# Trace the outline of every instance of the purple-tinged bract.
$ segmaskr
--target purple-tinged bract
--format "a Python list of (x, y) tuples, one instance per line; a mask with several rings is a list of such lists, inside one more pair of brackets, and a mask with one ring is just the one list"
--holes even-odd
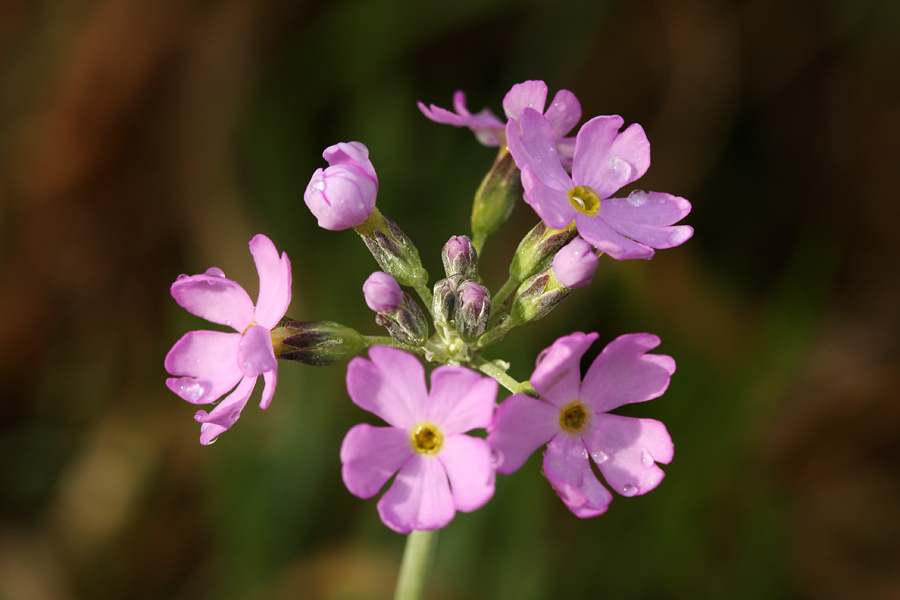
[(513, 395), (499, 406), (489, 430), (488, 442), (497, 454), (499, 473), (510, 474), (518, 470), (535, 450), (547, 444), (543, 459), (543, 470), (551, 485), (569, 509), (577, 516), (584, 518), (603, 514), (612, 500), (612, 495), (597, 479), (590, 463), (594, 462), (610, 486), (623, 496), (641, 495), (653, 489), (663, 480), (664, 473), (655, 463), (667, 464), (672, 460), (674, 447), (665, 426), (656, 420), (615, 415), (608, 412), (618, 407), (659, 397), (667, 388), (676, 364), (670, 356), (646, 353), (659, 344), (659, 338), (650, 334), (628, 334), (612, 340), (594, 361), (582, 380), (580, 369), (581, 357), (598, 336), (577, 332), (559, 339), (540, 355), (530, 381), (540, 399), (521, 393)]
[(599, 116), (585, 123), (577, 134), (570, 176), (564, 166), (555, 144), (555, 130), (551, 121), (534, 109), (525, 107), (517, 127), (511, 121), (507, 126), (508, 146), (521, 172), (525, 200), (551, 228), (562, 229), (574, 221), (580, 235), (598, 249), (617, 259), (651, 258), (655, 250), (679, 246), (692, 236), (694, 230), (689, 226), (672, 226), (690, 212), (691, 206), (687, 200), (666, 193), (634, 191), (626, 198), (611, 198), (612, 194), (641, 177), (650, 166), (650, 146), (642, 128), (636, 123), (619, 132), (624, 122), (620, 116)]
[(202, 330), (186, 333), (170, 350), (165, 359), (165, 368), (173, 377), (166, 380), (168, 387), (186, 401), (196, 404), (212, 403), (234, 388), (211, 412), (199, 410), (194, 418), (202, 424), (200, 442), (208, 445), (237, 421), (261, 374), (265, 382), (260, 407), (266, 409), (271, 402), (277, 382), (277, 363), (270, 333), (286, 313), (291, 297), (291, 279), (290, 262), (286, 254), (279, 254), (271, 240), (260, 233), (248, 243), (260, 278), (258, 299), (255, 306), (246, 292), (238, 283), (226, 278), (220, 269), (212, 268), (203, 274), (178, 277), (171, 287), (172, 296), (186, 310), (209, 321), (235, 329), (235, 333)]
[(317, 218), (319, 226), (328, 230), (342, 230), (358, 226), (368, 219), (375, 205), (378, 187), (378, 180), (366, 146), (358, 141), (332, 145), (324, 151), (323, 156), (329, 164), (328, 168), (316, 170), (312, 177), (304, 194), (304, 200), (311, 211)]
[(347, 380), (348, 392), (354, 403), (378, 416), (391, 426), (384, 428), (359, 423), (348, 432), (341, 447), (342, 477), (349, 491), (362, 499), (374, 496), (396, 472), (395, 480), (376, 505), (382, 522), (399, 533), (443, 528), (452, 520), (457, 510), (467, 512), (480, 508), (493, 496), (495, 479), (490, 448), (484, 439), (465, 435), (469, 430), (487, 427), (493, 414), (497, 389), (497, 382), (461, 366), (440, 366), (432, 372), (430, 393), (426, 388), (424, 368), (416, 357), (399, 349), (384, 347), (372, 347), (368, 359), (356, 357), (348, 365)]

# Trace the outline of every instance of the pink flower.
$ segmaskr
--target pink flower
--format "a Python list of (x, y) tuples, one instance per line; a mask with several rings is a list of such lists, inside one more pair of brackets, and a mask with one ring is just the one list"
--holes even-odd
[[(503, 102), (504, 113), (508, 120), (519, 120), (525, 108), (532, 108), (544, 114), (551, 124), (561, 154), (571, 156), (574, 147), (572, 138), (565, 137), (581, 118), (581, 108), (579, 102), (573, 93), (567, 90), (559, 90), (545, 113), (544, 112), (548, 91), (547, 85), (542, 81), (532, 81), (515, 84), (505, 96)], [(433, 121), (458, 127), (467, 127), (474, 132), (479, 142), (486, 146), (498, 146), (505, 142), (506, 134), (505, 130), (507, 123), (502, 121), (486, 108), (476, 114), (469, 113), (465, 105), (465, 92), (456, 91), (453, 101), (455, 113), (433, 105), (426, 107), (423, 102), (418, 102), (418, 107), (426, 117)]]
[(670, 248), (682, 244), (692, 236), (694, 230), (688, 226), (671, 226), (690, 212), (691, 206), (687, 200), (665, 193), (634, 191), (625, 199), (609, 197), (620, 188), (639, 179), (650, 166), (650, 146), (642, 128), (635, 123), (620, 133), (624, 120), (618, 116), (600, 116), (588, 121), (577, 133), (570, 176), (565, 169), (555, 144), (556, 130), (551, 121), (534, 109), (525, 108), (518, 122), (518, 130), (512, 122), (507, 125), (508, 146), (521, 172), (525, 199), (549, 227), (562, 230), (574, 220), (580, 235), (598, 249), (617, 259), (641, 258), (650, 259), (656, 249)]
[(310, 210), (317, 218), (319, 227), (329, 230), (343, 230), (362, 224), (370, 215), (375, 205), (378, 186), (377, 175), (370, 160), (367, 147), (359, 142), (337, 143), (323, 151), (323, 156), (329, 164), (328, 168), (316, 170), (312, 177), (304, 194), (304, 200)]
[(463, 434), (475, 428), (486, 428), (493, 414), (497, 389), (497, 382), (464, 367), (443, 365), (432, 372), (430, 393), (426, 388), (424, 370), (418, 359), (402, 350), (386, 347), (372, 347), (369, 352), (370, 360), (358, 357), (349, 362), (347, 376), (348, 391), (354, 403), (382, 418), (391, 427), (376, 427), (365, 424), (356, 425), (348, 432), (341, 447), (342, 477), (350, 492), (362, 498), (373, 497), (396, 472), (396, 479), (376, 505), (382, 520), (390, 528), (401, 533), (442, 528), (450, 522), (457, 511), (470, 512), (484, 505), (493, 496), (495, 477), (491, 460), (491, 450), (485, 440)]
[(225, 277), (221, 270), (214, 267), (199, 275), (180, 275), (171, 287), (171, 294), (179, 304), (191, 313), (215, 323), (233, 328), (237, 333), (201, 330), (188, 332), (171, 349), (165, 359), (165, 368), (173, 377), (166, 380), (168, 387), (186, 401), (196, 404), (208, 404), (235, 389), (209, 413), (200, 409), (194, 416), (202, 424), (200, 442), (205, 445), (213, 442), (219, 434), (231, 427), (239, 417), (253, 390), (259, 375), (263, 375), (265, 383), (260, 407), (264, 409), (270, 404), (277, 382), (277, 364), (270, 333), (286, 313), (291, 297), (291, 279), (290, 262), (286, 254), (279, 255), (272, 241), (260, 233), (248, 243), (260, 278), (258, 301), (255, 306), (246, 292), (239, 284)]
[(668, 464), (673, 456), (673, 444), (665, 427), (660, 421), (614, 415), (607, 412), (629, 403), (646, 401), (660, 396), (668, 386), (675, 364), (672, 357), (645, 353), (659, 344), (659, 338), (650, 334), (624, 335), (612, 341), (593, 362), (582, 381), (580, 374), (580, 360), (597, 335), (577, 332), (559, 339), (539, 356), (531, 382), (541, 399), (522, 394), (513, 395), (500, 405), (489, 429), (488, 443), (498, 454), (498, 472), (510, 474), (518, 470), (536, 449), (547, 443), (543, 459), (543, 470), (555, 491), (574, 514), (583, 518), (596, 516), (606, 511), (613, 495), (598, 481), (590, 463), (592, 459), (611, 487), (624, 496), (643, 494), (655, 488), (665, 476), (656, 463)]

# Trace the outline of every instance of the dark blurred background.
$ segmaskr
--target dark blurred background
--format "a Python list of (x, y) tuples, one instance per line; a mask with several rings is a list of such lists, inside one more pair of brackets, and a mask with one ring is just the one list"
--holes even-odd
[[(614, 500), (607, 515), (583, 522), (566, 511), (540, 473), (539, 454), (514, 476), (499, 478), (495, 497), (482, 511), (459, 515), (441, 535), (429, 599), (900, 598), (900, 168), (900, 5), (894, 0), (680, 0), (648, 2), (565, 0), (348, 1), (228, 0), (4, 0), (0, 7), (0, 597), (7, 600), (390, 598), (404, 540), (379, 522), (374, 503), (350, 496), (341, 483), (338, 448), (348, 427), (370, 417), (351, 404), (343, 388), (344, 368), (283, 364), (272, 408), (260, 412), (257, 392), (237, 425), (211, 447), (200, 447), (194, 409), (166, 389), (162, 357), (183, 332), (207, 326), (178, 307), (167, 292), (175, 276), (217, 266), (256, 296), (256, 274), (246, 244), (255, 233), (267, 233), (294, 263), (291, 318), (338, 320), (369, 334), (379, 333), (359, 289), (375, 264), (354, 233), (319, 230), (301, 195), (326, 146), (351, 139), (367, 143), (380, 178), (379, 206), (415, 240), (434, 281), (440, 275), (439, 247), (450, 235), (467, 233), (471, 197), (495, 155), (466, 131), (431, 123), (416, 110), (417, 99), (449, 108), (454, 89), (467, 90), (470, 108), (496, 111), (512, 83), (536, 78), (577, 93), (587, 117), (614, 113), (646, 127), (654, 161), (639, 187), (682, 195), (693, 202), (694, 239), (647, 262), (603, 260), (593, 283), (536, 326), (514, 331), (487, 355), (512, 361), (512, 376), (527, 380), (536, 354), (561, 334), (599, 330), (602, 344), (625, 332), (653, 331), (679, 366), (667, 395), (629, 412), (664, 420), (677, 449), (662, 486), (644, 497)], [(496, 291), (518, 240), (537, 220), (523, 203), (485, 247), (483, 277)]]

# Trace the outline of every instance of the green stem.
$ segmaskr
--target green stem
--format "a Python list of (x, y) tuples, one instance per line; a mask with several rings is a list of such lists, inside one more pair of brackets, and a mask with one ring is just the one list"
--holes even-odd
[(508, 318), (488, 331), (480, 337), (474, 346), (475, 350), (479, 350), (504, 338), (509, 331), (518, 324), (518, 323), (511, 318)]
[(509, 295), (513, 293), (521, 283), (516, 277), (510, 275), (510, 276), (500, 289), (492, 298), (492, 305), (498, 309), (502, 309)]
[(432, 303), (433, 305), (432, 293), (427, 285), (422, 284), (414, 286), (414, 288), (422, 300), (429, 314), (433, 316)]
[(437, 542), (437, 531), (418, 531), (414, 530), (408, 535), (398, 577), (394, 600), (420, 600), (423, 596), (423, 592), (427, 578), (432, 566)]
[(479, 371), (493, 378), (497, 381), (512, 393), (517, 393), (525, 390), (528, 384), (523, 384), (517, 381), (506, 373), (505, 369), (499, 367), (493, 362), (488, 361), (481, 357), (475, 357), (472, 362)]

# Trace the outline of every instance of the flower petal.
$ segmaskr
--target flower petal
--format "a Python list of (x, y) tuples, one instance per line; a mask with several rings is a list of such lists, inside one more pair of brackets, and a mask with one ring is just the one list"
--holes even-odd
[(591, 468), (587, 450), (581, 438), (573, 435), (559, 434), (549, 444), (544, 456), (543, 466), (544, 472), (551, 485), (569, 509), (579, 518), (588, 518), (603, 514), (612, 500), (612, 495), (598, 480)]
[(502, 136), (505, 124), (487, 108), (476, 114), (470, 113), (466, 108), (465, 92), (459, 90), (454, 94), (453, 102), (456, 113), (436, 106), (433, 104), (427, 107), (422, 102), (418, 102), (419, 109), (426, 117), (433, 121), (444, 124), (448, 124), (458, 127), (467, 127), (474, 132), (479, 142), (486, 146), (499, 146), (499, 136)]
[(351, 166), (362, 169), (369, 178), (377, 185), (377, 175), (369, 156), (368, 148), (360, 142), (344, 142), (338, 143), (327, 148), (323, 153), (323, 158), (328, 162), (330, 166), (343, 165)]
[(411, 430), (414, 425), (425, 418), (427, 406), (427, 391), (425, 383), (424, 369), (416, 357), (399, 349), (384, 347), (374, 347), (369, 350), (370, 360), (359, 357), (354, 358), (348, 366), (346, 381), (349, 394), (354, 403), (362, 408), (379, 416), (389, 424), (405, 430)]
[(486, 428), (493, 417), (498, 386), (497, 381), (465, 367), (451, 366), (442, 366), (434, 370), (431, 375), (431, 386), (427, 414), (425, 418), (441, 428), (445, 435), (463, 433), (476, 428)]
[(493, 496), (495, 487), (495, 473), (492, 467), (490, 446), (482, 439), (460, 434), (445, 436), (441, 450), (438, 457), (445, 469), (450, 482), (451, 491), (456, 510), (470, 512), (481, 507)]
[(260, 409), (267, 409), (271, 403), (277, 384), (277, 360), (276, 365), (273, 369), (263, 373), (264, 381), (264, 386), (261, 398), (260, 405)]
[(257, 379), (253, 377), (244, 377), (232, 393), (230, 394), (209, 413), (201, 410), (196, 413), (194, 419), (201, 423), (201, 430), (200, 443), (204, 445), (212, 444), (221, 433), (229, 429), (237, 421), (253, 390)]
[(530, 165), (525, 165), (521, 172), (521, 177), (524, 193), (524, 199), (535, 211), (542, 220), (549, 226), (556, 229), (564, 229), (579, 214), (571, 204), (566, 191), (557, 190), (546, 185), (535, 175)]
[(238, 355), (238, 363), (243, 375), (250, 377), (256, 377), (275, 368), (277, 364), (270, 332), (266, 327), (259, 325), (252, 325), (241, 337)]
[[(605, 222), (599, 214), (593, 216), (578, 214), (575, 219), (578, 232), (586, 240), (599, 250), (618, 260), (642, 258), (649, 259), (655, 254), (653, 249), (641, 243), (632, 240), (622, 235)], [(601, 203), (601, 211), (603, 203), (604, 199)]]
[(260, 280), (258, 297), (255, 310), (255, 322), (271, 330), (275, 327), (287, 311), (291, 298), (291, 284), (292, 280), (290, 262), (285, 252), (280, 257), (274, 243), (266, 236), (259, 234), (249, 242), (250, 251), (254, 259)]
[(530, 166), (534, 173), (546, 186), (567, 192), (574, 186), (572, 178), (563, 169), (558, 156), (555, 136), (551, 123), (537, 111), (527, 107), (517, 121), (512, 120), (507, 123), (506, 130), (508, 147), (519, 169), (523, 171), (526, 166)]
[(624, 496), (641, 495), (653, 489), (661, 482), (665, 475), (655, 462), (667, 464), (673, 459), (674, 447), (666, 428), (661, 422), (651, 419), (641, 419), (600, 413), (584, 433), (584, 442), (610, 486)]
[(373, 497), (413, 454), (410, 438), (406, 431), (392, 427), (376, 427), (366, 424), (360, 424), (353, 427), (344, 438), (340, 451), (340, 458), (342, 465), (342, 478), (349, 491), (358, 497), (367, 498)]
[(580, 361), (586, 350), (598, 337), (598, 333), (586, 333), (576, 332), (558, 339), (538, 356), (535, 370), (532, 375), (530, 381), (535, 390), (545, 399), (558, 408), (571, 401), (579, 398), (579, 393), (581, 381)]
[(580, 395), (597, 413), (604, 413), (629, 403), (646, 401), (661, 396), (665, 391), (675, 370), (675, 362), (670, 356), (645, 353), (659, 345), (660, 341), (657, 336), (645, 333), (623, 335), (610, 342), (597, 357), (588, 370), (581, 385)]
[(181, 276), (171, 285), (171, 294), (178, 304), (193, 314), (215, 323), (231, 327), (240, 332), (254, 319), (254, 306), (246, 291), (237, 283), (218, 274), (222, 272), (217, 269), (210, 269), (206, 273), (214, 273), (189, 276)]
[(531, 80), (513, 85), (509, 92), (505, 95), (502, 105), (507, 119), (519, 119), (526, 108), (532, 108), (541, 115), (544, 111), (548, 90), (546, 83), (538, 80)]
[(688, 200), (669, 194), (636, 190), (624, 199), (614, 198), (602, 200), (598, 217), (619, 233), (648, 246), (659, 249), (670, 248), (682, 244), (692, 236), (694, 230), (688, 226), (670, 226), (690, 213), (691, 206)]
[(547, 109), (544, 115), (551, 124), (557, 139), (562, 138), (571, 131), (581, 118), (582, 114), (580, 103), (575, 95), (571, 92), (567, 90), (559, 90), (554, 97), (550, 105)]
[(520, 393), (507, 398), (497, 409), (494, 419), (488, 428), (487, 442), (495, 452), (496, 460), (496, 470), (503, 474), (510, 474), (518, 470), (536, 449), (546, 444), (560, 431), (559, 420), (559, 409), (545, 401)]
[(607, 198), (623, 186), (640, 178), (650, 166), (650, 145), (640, 125), (634, 123), (621, 133), (617, 132), (625, 122), (619, 115), (595, 117), (583, 125), (576, 136), (576, 145), (572, 176), (577, 185), (589, 185), (603, 198)]
[(377, 506), (379, 514), (386, 525), (399, 533), (406, 534), (413, 530), (430, 530), (439, 529), (447, 525), (456, 514), (446, 472), (442, 464), (437, 458), (414, 454), (401, 468), (391, 487), (380, 499)]
[(213, 402), (234, 387), (243, 376), (237, 360), (241, 335), (234, 333), (201, 330), (188, 332), (172, 347), (165, 359), (165, 368), (170, 374), (183, 377), (167, 379), (167, 384), (171, 390), (188, 402), (199, 404)]

